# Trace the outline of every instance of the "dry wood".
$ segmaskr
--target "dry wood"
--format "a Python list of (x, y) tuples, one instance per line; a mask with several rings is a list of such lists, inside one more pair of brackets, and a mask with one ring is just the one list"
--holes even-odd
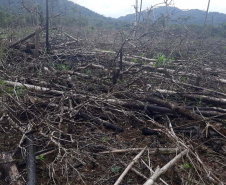
[[(141, 177), (147, 180), (148, 178), (141, 173), (137, 170), (135, 168), (131, 168), (132, 171)], [(126, 168), (127, 166), (124, 162), (120, 161)]]
[(147, 147), (143, 148), (143, 149), (133, 160), (127, 167), (124, 171), (120, 176), (118, 179), (114, 184), (115, 185), (119, 185), (125, 176), (132, 167), (137, 161), (141, 156), (143, 154)]
[(49, 88), (42, 87), (33, 85), (18, 83), (20, 82), (5, 81), (4, 82), (8, 85), (19, 87), (27, 87), (25, 88), (34, 90), (38, 91), (49, 92), (56, 94), (60, 94), (61, 95), (65, 92), (54, 90), (52, 90)]
[[(178, 148), (146, 148), (149, 150), (149, 154), (154, 154), (158, 152), (163, 153), (169, 154), (176, 153), (178, 150)], [(99, 152), (102, 154), (117, 153), (123, 153), (135, 151), (143, 150), (143, 148), (131, 148), (127, 149), (118, 149), (120, 150), (115, 149), (110, 151)]]
[(172, 80), (173, 82), (177, 84), (181, 84), (185, 86), (191, 87), (196, 89), (200, 89), (207, 92), (212, 92), (217, 95), (222, 95), (220, 96), (226, 97), (226, 94), (221, 92), (216, 91), (211, 89), (209, 89), (202, 87), (191, 84), (189, 84), (187, 83), (174, 80)]
[(176, 163), (184, 156), (188, 153), (188, 149), (186, 149), (179, 154), (173, 158), (173, 159), (160, 169), (157, 169), (154, 173), (144, 184), (145, 185), (151, 185), (156, 181), (159, 176), (163, 174)]
[[(199, 76), (193, 73), (188, 73), (183, 71), (179, 71), (179, 72), (176, 70), (170, 69), (159, 67), (154, 67), (152, 63), (144, 65), (140, 64), (140, 65), (143, 71), (144, 70), (148, 69), (159, 72), (160, 73), (162, 73), (166, 75), (175, 76), (173, 75), (178, 76), (186, 76), (194, 78), (198, 78)], [(226, 80), (221, 78), (213, 78), (212, 80), (216, 82), (225, 84), (226, 82)], [(134, 65), (134, 63), (132, 62), (127, 61), (123, 61), (124, 64), (129, 65)], [(139, 71), (141, 71), (140, 69)]]
[(78, 42), (78, 39), (75, 38), (64, 32), (64, 35), (73, 40)]
[(172, 95), (177, 94), (182, 94), (182, 95), (192, 99), (200, 99), (198, 100), (203, 101), (216, 104), (220, 104), (225, 105), (226, 103), (226, 99), (222, 98), (218, 98), (202, 95), (198, 95), (185, 93), (173, 91), (161, 89), (156, 89), (157, 92), (164, 94)]

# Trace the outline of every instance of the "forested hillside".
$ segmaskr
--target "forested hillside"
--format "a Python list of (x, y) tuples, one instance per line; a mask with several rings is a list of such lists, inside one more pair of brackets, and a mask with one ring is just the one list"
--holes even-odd
[[(116, 27), (121, 26), (126, 24), (121, 21), (119, 21), (112, 18), (108, 18), (84, 7), (67, 0), (54, 0), (49, 2), (51, 16), (55, 18), (52, 21), (53, 24), (74, 25), (86, 26), (87, 25), (99, 26), (112, 27)], [(16, 0), (12, 1), (4, 0), (0, 0), (0, 26), (6, 26), (10, 22), (16, 22), (21, 24), (32, 23), (36, 24), (36, 17), (39, 16), (41, 21), (40, 25), (44, 23), (45, 11), (45, 0), (32, 0), (34, 1), (26, 0)]]
[[(184, 11), (178, 8), (174, 7), (168, 7), (168, 13), (170, 17), (170, 23), (174, 24), (177, 23), (182, 23), (191, 24), (202, 25), (204, 21), (206, 12), (201, 10), (195, 9)], [(150, 11), (148, 11), (146, 10), (141, 13), (141, 19), (144, 19), (148, 17), (150, 18), (150, 20), (154, 21), (161, 17), (163, 15), (165, 15), (165, 7), (161, 6), (159, 7), (154, 9)], [(215, 12), (209, 12), (207, 20), (207, 24), (212, 25), (220, 25), (226, 22), (226, 14)], [(120, 17), (117, 19), (120, 20), (132, 22), (134, 21), (134, 14), (128, 14), (128, 15)]]

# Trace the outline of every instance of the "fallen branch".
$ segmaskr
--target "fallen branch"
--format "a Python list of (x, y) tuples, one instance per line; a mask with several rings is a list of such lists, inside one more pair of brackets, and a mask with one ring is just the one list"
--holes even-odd
[(174, 95), (177, 94), (182, 94), (182, 95), (191, 99), (199, 99), (201, 101), (210, 102), (208, 103), (220, 104), (225, 105), (226, 103), (226, 99), (222, 98), (219, 98), (211, 97), (203, 95), (199, 95), (184, 93), (173, 91), (161, 89), (156, 89), (156, 91), (162, 94)]
[[(170, 154), (175, 153), (178, 151), (178, 148), (146, 148), (149, 150), (149, 154), (153, 154), (157, 153), (157, 152)], [(115, 149), (115, 150), (108, 151), (98, 152), (101, 154), (117, 153), (122, 153), (136, 151), (143, 150), (143, 148), (130, 148), (128, 149), (120, 149), (122, 150), (118, 149), (120, 150)]]
[(119, 185), (125, 176), (132, 167), (137, 161), (141, 156), (143, 154), (147, 147), (145, 147), (133, 160), (127, 167), (115, 183), (114, 185)]
[(150, 185), (154, 184), (154, 183), (160, 175), (164, 174), (165, 172), (179, 161), (184, 156), (188, 153), (188, 149), (186, 149), (179, 154), (173, 158), (173, 159), (160, 169), (158, 168), (154, 173), (144, 184), (145, 185)]
[[(139, 176), (147, 180), (148, 178), (135, 169), (133, 168), (130, 169)], [(124, 162), (120, 161), (126, 168), (127, 166)]]

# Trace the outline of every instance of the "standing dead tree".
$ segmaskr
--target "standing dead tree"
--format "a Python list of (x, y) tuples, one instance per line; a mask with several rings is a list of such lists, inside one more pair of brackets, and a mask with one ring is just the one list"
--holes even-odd
[(208, 0), (208, 3), (205, 17), (204, 24), (204, 28), (206, 25), (206, 23), (208, 15), (210, 3), (210, 0)]
[(133, 36), (135, 39), (137, 27), (138, 21), (138, 0), (135, 0), (135, 6), (134, 4), (135, 14), (134, 27), (134, 31)]

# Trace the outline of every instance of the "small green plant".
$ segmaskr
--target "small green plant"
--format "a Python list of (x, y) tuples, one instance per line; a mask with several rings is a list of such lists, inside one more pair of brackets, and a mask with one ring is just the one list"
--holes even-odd
[(184, 102), (185, 106), (187, 102), (187, 97), (185, 97)]
[(25, 92), (27, 91), (25, 87), (24, 86), (18, 87), (10, 87), (5, 85), (7, 84), (3, 81), (0, 81), (0, 85), (3, 90), (5, 95), (12, 95), (16, 93), (17, 96), (24, 96)]
[(173, 90), (174, 89), (174, 85), (172, 85), (174, 84), (170, 85), (170, 90)]
[(182, 169), (191, 169), (192, 167), (189, 162), (184, 163), (186, 164), (181, 164), (178, 166)]
[(86, 72), (87, 75), (92, 75), (92, 72), (89, 68)]
[(0, 85), (4, 86), (6, 83), (5, 81), (1, 80), (0, 81)]
[(155, 61), (156, 63), (154, 65), (155, 67), (164, 65), (165, 63), (166, 65), (167, 60), (165, 55), (162, 53), (158, 53), (156, 57), (155, 56)]
[(25, 94), (26, 90), (26, 88), (22, 86), (23, 87), (17, 87), (16, 90), (18, 96), (23, 96)]
[(132, 179), (128, 179), (127, 183), (132, 183), (133, 182)]
[(138, 63), (137, 59), (135, 57), (133, 60), (134, 63)]
[(119, 83), (123, 82), (119, 79), (117, 79), (118, 83)]
[(155, 62), (157, 63), (154, 63), (154, 67), (163, 66), (161, 65), (170, 64), (172, 61), (173, 63), (174, 57), (171, 57), (168, 61), (166, 57), (163, 53), (158, 53), (157, 56), (153, 57), (155, 58)]
[(180, 77), (180, 81), (184, 82), (188, 82), (187, 78), (185, 77)]
[(102, 139), (103, 142), (108, 142), (106, 141), (111, 140), (106, 136), (105, 135)]
[(226, 46), (223, 46), (222, 49), (225, 50), (226, 50)]
[(199, 102), (196, 104), (199, 106), (202, 104), (202, 100), (203, 96), (200, 96)]
[(56, 67), (58, 70), (66, 71), (69, 70), (68, 66), (64, 64), (57, 64)]
[(118, 173), (121, 168), (121, 167), (116, 165), (116, 166), (111, 167), (111, 171), (114, 173)]
[(141, 57), (145, 57), (145, 53), (143, 53), (142, 52)]
[(47, 48), (45, 46), (44, 51), (45, 55), (47, 52)]
[(184, 166), (186, 169), (192, 168), (191, 167), (189, 163), (185, 163)]
[(44, 154), (40, 154), (42, 155), (36, 157), (37, 160), (39, 160), (43, 161), (44, 159)]

